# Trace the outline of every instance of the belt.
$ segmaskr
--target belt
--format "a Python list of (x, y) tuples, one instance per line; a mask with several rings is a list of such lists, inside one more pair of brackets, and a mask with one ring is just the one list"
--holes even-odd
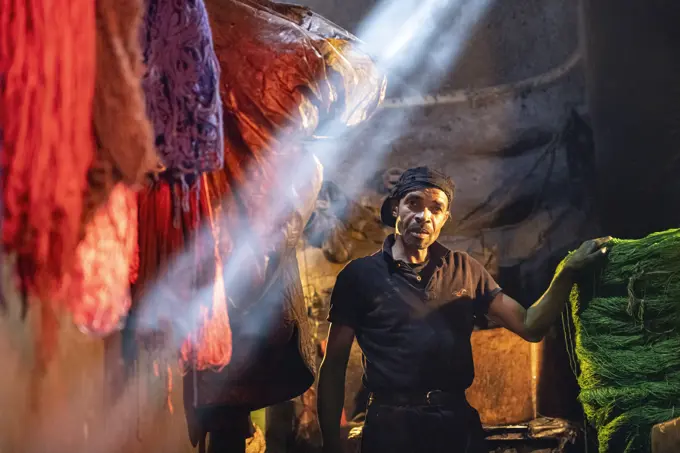
[(436, 390), (420, 393), (394, 393), (388, 392), (370, 393), (368, 405), (375, 404), (393, 406), (458, 406), (467, 404), (464, 392), (458, 393), (450, 393)]

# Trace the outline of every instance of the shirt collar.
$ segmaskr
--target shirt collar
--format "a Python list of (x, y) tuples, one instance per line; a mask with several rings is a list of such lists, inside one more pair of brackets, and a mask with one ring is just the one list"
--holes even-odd
[[(447, 257), (451, 250), (436, 241), (429, 246), (429, 260), (442, 261)], [(395, 263), (392, 253), (392, 247), (394, 246), (396, 239), (395, 234), (390, 234), (384, 240), (382, 248), (382, 254), (384, 258), (388, 263), (393, 264)]]

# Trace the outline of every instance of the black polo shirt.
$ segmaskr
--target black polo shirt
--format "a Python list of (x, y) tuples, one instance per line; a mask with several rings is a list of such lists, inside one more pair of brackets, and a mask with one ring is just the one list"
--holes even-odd
[(476, 319), (486, 315), (490, 302), (502, 290), (481, 264), (464, 252), (452, 251), (436, 242), (429, 248), (429, 262), (418, 273), (407, 263), (393, 260), (391, 251), (395, 237), (391, 234), (385, 241), (382, 250), (370, 256), (351, 261), (339, 274), (332, 293), (329, 322), (353, 327), (364, 356), (364, 383), (370, 391), (413, 392), (440, 390), (453, 392), (465, 390), (471, 385), (474, 375), (470, 338)]

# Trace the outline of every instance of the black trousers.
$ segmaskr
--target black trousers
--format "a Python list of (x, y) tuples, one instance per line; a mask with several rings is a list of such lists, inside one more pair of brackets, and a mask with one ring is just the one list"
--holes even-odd
[(479, 416), (476, 410), (464, 401), (457, 407), (425, 406), (394, 406), (371, 403), (368, 409), (362, 436), (361, 453), (488, 453), (484, 434)]

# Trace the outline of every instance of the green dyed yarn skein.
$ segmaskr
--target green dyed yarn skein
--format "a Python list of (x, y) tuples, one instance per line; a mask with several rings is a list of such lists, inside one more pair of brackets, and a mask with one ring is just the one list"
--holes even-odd
[(580, 277), (570, 294), (571, 312), (575, 331), (574, 351), (578, 361), (578, 382), (581, 389), (579, 399), (583, 406), (588, 421), (597, 430), (600, 453), (648, 453), (650, 449), (650, 433), (653, 425), (680, 416), (680, 230), (676, 229), (653, 234), (640, 240), (613, 239), (608, 245), (609, 252), (606, 264), (589, 275)]

